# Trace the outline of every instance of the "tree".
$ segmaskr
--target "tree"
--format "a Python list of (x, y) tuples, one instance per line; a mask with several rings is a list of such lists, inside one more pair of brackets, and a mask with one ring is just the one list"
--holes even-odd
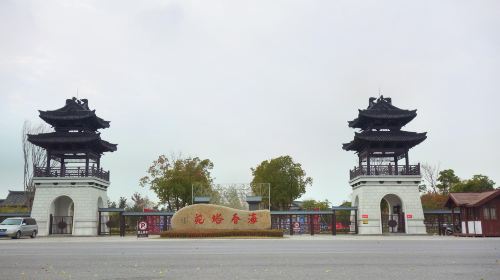
[(454, 185), (450, 188), (450, 192), (481, 192), (490, 190), (494, 190), (495, 182), (491, 180), (488, 176), (480, 175), (474, 175), (472, 179), (462, 181)]
[(241, 199), (240, 190), (233, 186), (234, 187), (230, 187), (224, 192), (225, 202), (225, 206), (236, 209), (243, 209), (243, 207)]
[(448, 196), (444, 194), (429, 192), (430, 193), (423, 194), (421, 197), (421, 201), (423, 209), (426, 210), (443, 209), (445, 203), (448, 198)]
[(210, 171), (213, 169), (213, 163), (208, 159), (201, 160), (199, 157), (177, 158), (168, 158), (164, 155), (160, 155), (158, 159), (154, 161), (147, 171), (148, 175), (140, 179), (140, 185), (143, 187), (149, 186), (149, 188), (155, 192), (159, 199), (161, 204), (167, 204), (168, 211), (177, 210), (187, 205), (191, 204), (192, 198), (192, 186), (195, 185), (204, 187), (210, 189), (212, 182)]
[(51, 130), (48, 126), (44, 124), (40, 124), (34, 127), (29, 121), (25, 121), (23, 125), (22, 132), (22, 146), (24, 163), (23, 174), (23, 179), (24, 191), (26, 192), (28, 200), (27, 203), (28, 210), (31, 211), (32, 204), (35, 191), (35, 185), (33, 184), (34, 170), (34, 166), (41, 167), (46, 165), (47, 160), (46, 153), (44, 149), (29, 142), (27, 138), (28, 134), (37, 134), (50, 132)]
[(331, 203), (326, 199), (323, 201), (317, 201), (313, 199), (309, 199), (311, 200), (304, 200), (302, 204), (302, 208), (306, 210), (313, 210), (317, 209), (322, 210), (328, 210), (332, 207), (330, 205)]
[[(351, 220), (351, 215), (354, 215), (353, 211), (349, 210), (337, 210), (336, 213), (337, 218), (337, 222), (338, 222), (346, 224)], [(349, 201), (343, 201), (340, 207), (352, 207), (352, 203)]]
[(214, 188), (213, 191), (212, 198), (215, 198), (214, 201), (217, 204), (223, 205), (231, 208), (238, 209), (245, 209), (244, 203), (243, 203), (246, 196), (244, 189), (239, 188), (235, 185), (230, 185), (226, 187)]
[(116, 202), (112, 201), (114, 202), (108, 200), (108, 207), (111, 208), (117, 208), (117, 206)]
[(127, 206), (127, 199), (124, 197), (120, 197), (118, 203), (118, 208), (123, 209), (125, 209)]
[(439, 171), (439, 175), (438, 179), (439, 183), (436, 186), (440, 191), (441, 194), (448, 194), (451, 188), (455, 185), (461, 182), (459, 177), (455, 175), (454, 170), (450, 169), (447, 169), (440, 172)]
[(143, 208), (153, 208), (154, 205), (152, 201), (151, 202), (147, 196), (142, 196), (140, 193), (136, 192), (131, 196), (131, 199), (133, 202), (134, 203), (132, 207), (127, 210), (129, 210), (135, 212), (141, 212), (145, 209)]
[(439, 165), (435, 166), (425, 163), (426, 164), (422, 164), (422, 175), (426, 184), (425, 185), (425, 189), (420, 190), (424, 192), (427, 188), (427, 185), (433, 193), (437, 193), (438, 191), (437, 184), (438, 186), (438, 180), (440, 173), (440, 167)]
[(287, 209), (291, 203), (305, 193), (307, 186), (312, 184), (312, 178), (306, 177), (306, 173), (302, 168), (300, 163), (295, 163), (290, 156), (283, 156), (269, 160), (262, 161), (256, 168), (251, 168), (253, 177), (252, 184), (254, 186), (260, 183), (270, 183), (271, 187), (271, 207), (275, 209)]

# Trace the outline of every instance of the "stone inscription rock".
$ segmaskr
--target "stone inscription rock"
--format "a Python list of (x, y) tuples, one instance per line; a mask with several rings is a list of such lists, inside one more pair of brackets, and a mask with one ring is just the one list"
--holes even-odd
[(172, 229), (177, 231), (192, 230), (262, 230), (271, 229), (271, 221), (270, 212), (266, 210), (248, 211), (235, 209), (223, 206), (208, 204), (197, 204), (185, 207), (176, 212), (172, 218)]

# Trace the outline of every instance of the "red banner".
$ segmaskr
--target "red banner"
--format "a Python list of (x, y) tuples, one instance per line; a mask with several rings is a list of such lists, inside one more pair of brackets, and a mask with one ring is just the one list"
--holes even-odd
[[(159, 234), (162, 230), (163, 221), (163, 217), (159, 216), (147, 216), (146, 219), (148, 226), (148, 230), (150, 234)], [(149, 209), (145, 208), (144, 211), (145, 212), (158, 212), (158, 211), (153, 209)]]

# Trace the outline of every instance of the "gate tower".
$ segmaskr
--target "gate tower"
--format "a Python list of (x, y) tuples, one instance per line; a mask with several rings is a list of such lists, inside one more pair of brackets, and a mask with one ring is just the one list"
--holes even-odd
[[(418, 187), (421, 181), (420, 164), (410, 165), (408, 153), (411, 148), (426, 140), (426, 133), (419, 133), (400, 130), (417, 116), (416, 110), (404, 110), (393, 106), (391, 98), (378, 97), (380, 98), (370, 98), (368, 107), (364, 110), (359, 110), (358, 117), (348, 123), (351, 128), (360, 129), (360, 132), (355, 132), (354, 140), (343, 145), (343, 150), (356, 152), (358, 156), (358, 166), (350, 171), (350, 184), (353, 190), (351, 199), (354, 206), (358, 207), (359, 234), (405, 233), (410, 234), (425, 234), (424, 216)], [(398, 162), (404, 159), (403, 165)]]
[(66, 99), (65, 107), (52, 111), (40, 111), (40, 118), (53, 127), (55, 132), (28, 135), (28, 141), (35, 145), (44, 148), (47, 154), (45, 166), (35, 166), (33, 182), (36, 190), (31, 215), (38, 222), (40, 235), (59, 234), (88, 235), (98, 235), (98, 208), (107, 206), (107, 189), (110, 183), (110, 173), (102, 169), (100, 162), (101, 157), (104, 152), (112, 152), (117, 150), (117, 146), (101, 139), (98, 129), (109, 128), (109, 122), (98, 117), (94, 110), (89, 110), (87, 99)]

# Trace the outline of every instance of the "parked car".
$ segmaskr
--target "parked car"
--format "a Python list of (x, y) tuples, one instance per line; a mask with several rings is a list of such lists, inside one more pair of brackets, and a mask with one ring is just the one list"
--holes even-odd
[(27, 218), (17, 217), (15, 218), (8, 218), (4, 220), (4, 221), (0, 223), (0, 237), (6, 236), (18, 239), (24, 236), (30, 236), (31, 238), (35, 238), (38, 232), (38, 227), (36, 221), (32, 218)]

